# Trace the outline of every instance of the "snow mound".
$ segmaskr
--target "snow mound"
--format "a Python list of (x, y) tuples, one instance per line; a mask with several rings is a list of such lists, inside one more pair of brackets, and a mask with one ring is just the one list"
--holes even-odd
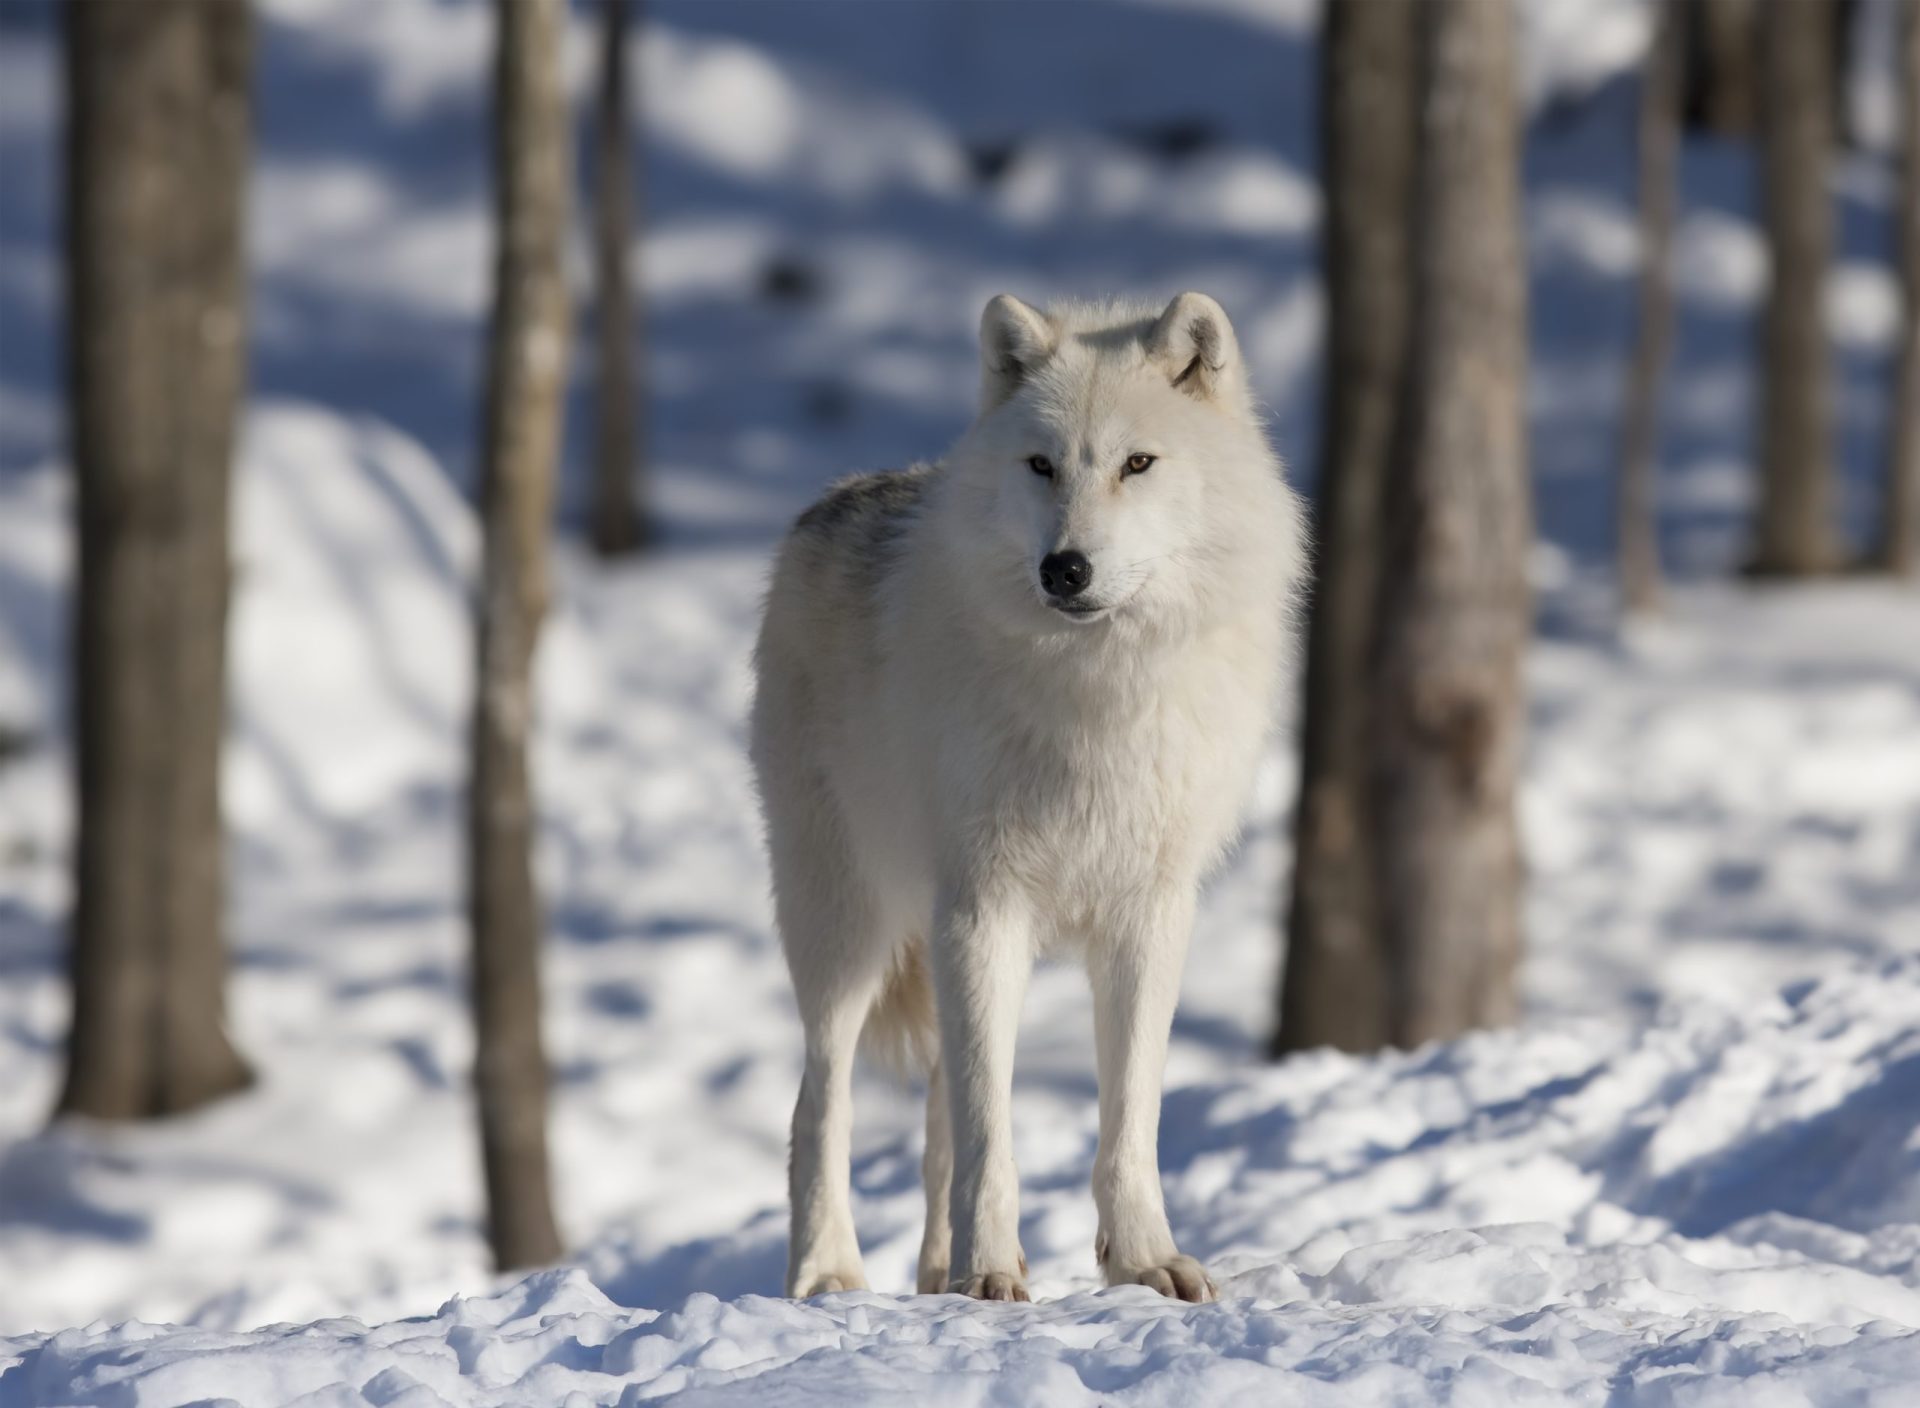
[[(235, 746), (226, 798), (231, 817), (245, 830), (265, 834), (280, 824), (357, 821), (428, 777), (456, 779), (462, 763), (472, 685), (471, 595), (480, 546), (472, 514), (439, 465), (418, 443), (379, 420), (348, 418), (309, 404), (269, 400), (250, 413), (237, 488), (238, 569), (242, 579), (232, 622)], [(592, 667), (569, 602), (561, 601), (546, 623), (538, 658), (542, 704), (560, 728), (572, 725), (597, 702)]]
[[(1170, 1206), (1184, 1243), (1213, 1260), (1224, 1301), (1184, 1306), (1135, 1288), (1096, 1292), (1061, 1243), (1083, 1227), (1093, 1122), (1026, 1146), (1027, 1221), (1037, 1291), (1061, 1293), (1032, 1306), (983, 1306), (957, 1298), (848, 1293), (799, 1303), (743, 1293), (726, 1300), (679, 1281), (766, 1277), (770, 1219), (649, 1261), (611, 1243), (488, 1295), (450, 1300), (436, 1314), (371, 1326), (345, 1318), (238, 1333), (126, 1323), (0, 1341), (0, 1401), (10, 1405), (219, 1401), (345, 1405), (630, 1404), (670, 1395), (691, 1403), (972, 1403), (1291, 1402), (1333, 1388), (1348, 1403), (1893, 1403), (1920, 1378), (1920, 959), (1850, 970), (1735, 1012), (1696, 999), (1670, 1005), (1642, 1027), (1505, 1032), (1371, 1061), (1323, 1054), (1171, 1094), (1162, 1138)], [(912, 1163), (904, 1144), (863, 1163), (863, 1222), (884, 1228), (869, 1268), (879, 1279), (910, 1232), (911, 1198), (887, 1170)], [(644, 1297), (674, 1304), (660, 1311), (617, 1303)]]
[(10, 1405), (106, 1403), (131, 1407), (199, 1401), (408, 1408), (539, 1403), (628, 1405), (669, 1397), (681, 1404), (1075, 1405), (1160, 1403), (1549, 1404), (1611, 1401), (1684, 1405), (1893, 1401), (1920, 1373), (1920, 1337), (1885, 1325), (1815, 1330), (1782, 1320), (1689, 1319), (1650, 1314), (1627, 1319), (1573, 1309), (1533, 1315), (1411, 1309), (1364, 1319), (1336, 1308), (1241, 1301), (1189, 1308), (1136, 1288), (1030, 1306), (983, 1306), (952, 1297), (896, 1299), (855, 1292), (804, 1304), (751, 1296), (731, 1303), (700, 1294), (670, 1312), (620, 1309), (578, 1270), (544, 1272), (494, 1296), (451, 1301), (435, 1315), (370, 1328), (348, 1319), (235, 1334), (140, 1327), (67, 1331), (32, 1346), (0, 1382)]

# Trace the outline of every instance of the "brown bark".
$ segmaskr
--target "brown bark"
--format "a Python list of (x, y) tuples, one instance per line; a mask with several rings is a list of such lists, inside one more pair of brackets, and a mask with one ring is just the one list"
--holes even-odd
[(1900, 168), (1896, 185), (1898, 257), (1902, 284), (1902, 312), (1881, 525), (1875, 563), (1884, 570), (1905, 576), (1920, 571), (1920, 0), (1909, 0), (1903, 5), (1900, 38)]
[(1707, 129), (1724, 136), (1744, 136), (1754, 131), (1756, 104), (1756, 0), (1661, 0), (1661, 9), (1682, 8), (1692, 42), (1683, 45), (1689, 57), (1686, 72), (1691, 95), (1686, 105), (1689, 115)]
[(1679, 125), (1684, 33), (1683, 16), (1676, 5), (1660, 8), (1654, 39), (1643, 71), (1639, 118), (1639, 239), (1642, 269), (1635, 354), (1630, 368), (1616, 515), (1617, 561), (1623, 608), (1629, 615), (1656, 611), (1663, 591), (1658, 545), (1656, 491), (1661, 390), (1672, 342), (1673, 300), (1671, 257), (1679, 158)]
[(72, 644), (78, 819), (71, 949), (74, 1013), (61, 1113), (129, 1119), (187, 1110), (247, 1084), (250, 1075), (225, 1032), (224, 847), (218, 780), (224, 719), (230, 463), (244, 361), (243, 190), (249, 139), (250, 14), (242, 0), (99, 0), (67, 7), (67, 259), (70, 440), (76, 479), (77, 574)]
[(1849, 91), (1853, 49), (1860, 7), (1857, 0), (1827, 0), (1831, 31), (1828, 51), (1831, 73), (1828, 89), (1830, 104), (1830, 131), (1833, 144), (1842, 148), (1854, 146), (1852, 110)]
[(546, 1133), (549, 1076), (542, 1043), (539, 956), (543, 923), (532, 871), (535, 814), (527, 765), (533, 709), (532, 662), (547, 599), (546, 548), (564, 399), (568, 303), (563, 261), (570, 163), (561, 55), (566, 0), (498, 0), (494, 127), (497, 247), (487, 377), (481, 484), (483, 551), (478, 614), (476, 704), (472, 744), (469, 874), (477, 1048), (476, 1080), (488, 1202), (489, 1237), (496, 1263), (504, 1269), (553, 1261), (562, 1250), (552, 1209)]
[(629, 260), (634, 219), (633, 145), (631, 141), (627, 70), (630, 0), (602, 0), (604, 18), (594, 161), (597, 372), (595, 464), (590, 536), (600, 555), (614, 557), (645, 545), (647, 520), (636, 505), (645, 501), (637, 482), (643, 474), (643, 388), (636, 377), (636, 342), (642, 332), (631, 290)]
[(1521, 867), (1513, 796), (1524, 721), (1521, 672), (1531, 617), (1526, 561), (1531, 531), (1524, 416), (1525, 260), (1520, 233), (1512, 7), (1507, 0), (1430, 0), (1421, 6), (1419, 69), (1420, 154), (1416, 179), (1414, 285), (1407, 378), (1386, 491), (1389, 517), (1374, 665), (1373, 829), (1383, 932), (1391, 964), (1391, 1035), (1396, 1044), (1409, 1045), (1512, 1019), (1517, 1013)]
[[(1770, 0), (1651, 0), (1662, 24), (1671, 16), (1680, 23), (1685, 35), (1680, 43), (1687, 60), (1682, 70), (1683, 112), (1689, 123), (1724, 137), (1748, 137), (1755, 131), (1760, 104), (1762, 68), (1758, 51), (1759, 9)], [(1848, 140), (1849, 124), (1846, 78), (1859, 7), (1856, 0), (1824, 0), (1832, 35), (1827, 49), (1832, 67), (1831, 94), (1833, 130), (1843, 142)]]
[(1829, 362), (1824, 313), (1824, 286), (1829, 261), (1832, 222), (1827, 184), (1831, 137), (1832, 23), (1827, 0), (1764, 0), (1760, 13), (1762, 77), (1767, 97), (1760, 114), (1763, 211), (1773, 270), (1763, 321), (1763, 372), (1760, 390), (1761, 480), (1751, 571), (1762, 575), (1802, 576), (1830, 570), (1837, 561), (1829, 520), (1832, 512)]
[(1411, 0), (1331, 0), (1321, 50), (1322, 179), (1327, 201), (1323, 252), (1328, 331), (1317, 521), (1316, 573), (1308, 632), (1301, 747), (1301, 788), (1275, 1054), (1327, 1045), (1354, 1051), (1378, 1049), (1389, 1037), (1385, 959), (1380, 944), (1366, 826), (1367, 674), (1381, 552), (1381, 493), (1403, 369), (1410, 282), (1408, 228), (1414, 144), (1413, 88), (1416, 9)]

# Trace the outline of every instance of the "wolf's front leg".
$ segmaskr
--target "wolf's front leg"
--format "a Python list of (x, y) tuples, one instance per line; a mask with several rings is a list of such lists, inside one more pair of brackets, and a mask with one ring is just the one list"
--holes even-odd
[(1172, 1020), (1194, 915), (1194, 886), (1183, 886), (1145, 906), (1096, 939), (1090, 948), (1089, 967), (1094, 996), (1099, 1084), (1100, 1140), (1092, 1182), (1100, 1222), (1095, 1251), (1108, 1285), (1144, 1284), (1172, 1297), (1194, 1302), (1214, 1300), (1216, 1290), (1200, 1263), (1176, 1249), (1166, 1216), (1157, 1160), (1157, 1140), (1164, 1070)]
[(1029, 1300), (1018, 1234), (1018, 1178), (1012, 1153), (1011, 1080), (1019, 1017), (1033, 960), (1031, 919), (1020, 905), (962, 895), (942, 904), (932, 945), (942, 1042), (942, 1072), (946, 1081), (953, 1138), (950, 1290), (980, 1299)]

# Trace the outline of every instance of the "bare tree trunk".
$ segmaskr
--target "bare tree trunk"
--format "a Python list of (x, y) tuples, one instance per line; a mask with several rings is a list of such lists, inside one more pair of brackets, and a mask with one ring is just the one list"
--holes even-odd
[(1902, 7), (1900, 42), (1900, 166), (1896, 192), (1898, 254), (1902, 284), (1902, 318), (1877, 564), (1885, 570), (1905, 576), (1920, 571), (1920, 0), (1906, 0)]
[(631, 291), (629, 262), (634, 194), (626, 56), (631, 0), (602, 0), (604, 17), (601, 81), (596, 117), (595, 172), (596, 335), (598, 371), (596, 391), (597, 433), (590, 538), (601, 556), (619, 556), (643, 545), (647, 535), (636, 478), (643, 473), (643, 390), (636, 376), (635, 340), (642, 332)]
[(1531, 616), (1526, 561), (1531, 531), (1524, 417), (1525, 260), (1520, 233), (1512, 7), (1508, 0), (1430, 0), (1421, 6), (1419, 67), (1420, 154), (1416, 179), (1414, 289), (1407, 379), (1387, 491), (1389, 520), (1374, 668), (1373, 820), (1383, 932), (1392, 967), (1392, 1038), (1408, 1046), (1516, 1016), (1521, 870), (1513, 793), (1524, 722), (1521, 672)]
[(71, 961), (75, 1013), (60, 1112), (107, 1118), (146, 1117), (189, 1109), (246, 1085), (250, 1075), (225, 1032), (224, 843), (218, 776), (224, 719), (230, 462), (244, 363), (243, 189), (249, 141), (251, 17), (243, 0), (99, 0), (66, 7), (69, 111), (67, 145), (70, 440), (76, 475), (78, 564), (72, 648), (78, 807)]
[(1296, 850), (1274, 1055), (1325, 1045), (1356, 1051), (1377, 1049), (1389, 1041), (1386, 964), (1379, 937), (1366, 827), (1368, 667), (1381, 553), (1381, 494), (1403, 372), (1410, 288), (1409, 222), (1415, 122), (1413, 91), (1416, 7), (1412, 0), (1331, 0), (1321, 50), (1322, 177), (1327, 211), (1323, 237), (1328, 337), (1318, 509), (1316, 575), (1308, 634)]
[(1754, 131), (1756, 107), (1756, 0), (1659, 0), (1662, 11), (1683, 7), (1692, 42), (1681, 45), (1689, 58), (1685, 71), (1690, 92), (1686, 105), (1689, 117), (1707, 129), (1724, 136), (1744, 136)]
[(1767, 96), (1761, 111), (1763, 205), (1773, 273), (1764, 317), (1761, 402), (1761, 487), (1751, 571), (1764, 575), (1802, 576), (1827, 571), (1837, 562), (1829, 521), (1832, 510), (1829, 363), (1824, 314), (1824, 286), (1829, 260), (1831, 225), (1827, 175), (1831, 137), (1832, 21), (1827, 0), (1763, 0), (1760, 16), (1762, 78)]
[(1636, 350), (1630, 371), (1617, 506), (1617, 561), (1623, 606), (1628, 615), (1657, 610), (1662, 593), (1655, 484), (1658, 458), (1660, 393), (1672, 341), (1673, 297), (1670, 257), (1676, 200), (1684, 23), (1679, 6), (1668, 4), (1659, 10), (1655, 35), (1643, 73), (1639, 125), (1639, 179), (1641, 279)]
[(1828, 0), (1831, 31), (1829, 54), (1831, 78), (1829, 89), (1831, 136), (1835, 147), (1846, 148), (1855, 145), (1850, 87), (1852, 57), (1860, 10), (1858, 0)]
[(570, 165), (561, 55), (566, 0), (498, 0), (494, 130), (497, 236), (493, 315), (488, 359), (481, 494), (483, 549), (470, 807), (470, 873), (478, 1095), (492, 1252), (503, 1270), (555, 1260), (562, 1250), (552, 1209), (546, 1135), (549, 1074), (542, 1045), (539, 953), (543, 924), (531, 867), (535, 825), (527, 757), (533, 712), (532, 660), (548, 594), (546, 548), (564, 398), (568, 300), (563, 261)]

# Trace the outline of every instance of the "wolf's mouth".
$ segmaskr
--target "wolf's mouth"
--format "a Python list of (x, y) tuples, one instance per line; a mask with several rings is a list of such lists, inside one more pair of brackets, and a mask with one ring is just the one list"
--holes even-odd
[(1050, 599), (1048, 605), (1054, 610), (1062, 615), (1083, 620), (1089, 620), (1106, 614), (1111, 608), (1109, 604), (1090, 603), (1073, 600)]
[(1052, 611), (1079, 624), (1085, 624), (1115, 615), (1132, 604), (1139, 596), (1147, 581), (1145, 578), (1119, 584), (1126, 588), (1125, 593), (1116, 599), (1111, 598), (1097, 602), (1081, 597), (1046, 596), (1042, 599)]

